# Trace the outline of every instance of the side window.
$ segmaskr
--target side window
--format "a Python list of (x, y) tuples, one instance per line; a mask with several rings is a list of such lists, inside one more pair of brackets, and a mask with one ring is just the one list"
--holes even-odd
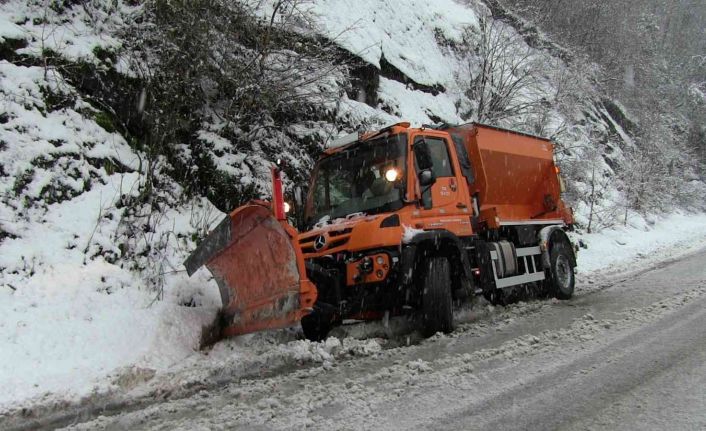
[[(425, 137), (424, 139), (426, 142), (431, 158), (434, 173), (437, 178), (444, 177), (450, 177), (454, 176), (450, 160), (446, 143), (443, 139), (437, 138)], [(415, 142), (421, 141), (422, 137), (415, 139)]]

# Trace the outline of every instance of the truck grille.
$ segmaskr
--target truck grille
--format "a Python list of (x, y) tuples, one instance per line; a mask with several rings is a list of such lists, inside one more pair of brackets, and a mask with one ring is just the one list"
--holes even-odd
[[(312, 256), (331, 253), (342, 247), (349, 241), (352, 228), (347, 228), (339, 230), (334, 230), (322, 233), (313, 234), (309, 234), (299, 239), (299, 243), (305, 255), (312, 255)], [(316, 241), (319, 236), (323, 236), (325, 240), (325, 245), (318, 250), (315, 247)]]

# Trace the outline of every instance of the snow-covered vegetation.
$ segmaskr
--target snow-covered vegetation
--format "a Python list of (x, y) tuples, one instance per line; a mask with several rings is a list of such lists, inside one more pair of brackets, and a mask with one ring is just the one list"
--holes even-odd
[[(326, 143), (340, 135), (408, 119), (416, 125), (480, 120), (553, 138), (569, 189), (565, 196), (574, 207), (581, 232), (613, 227), (625, 230), (627, 236), (651, 230), (647, 220), (679, 208), (685, 211), (702, 210), (705, 194), (700, 160), (681, 148), (680, 136), (694, 131), (674, 130), (665, 146), (655, 146), (648, 123), (632, 119), (633, 112), (611, 98), (601, 80), (602, 69), (589, 59), (556, 43), (537, 30), (528, 38), (529, 23), (506, 18), (480, 0), (300, 1), (296, 0), (102, 1), (7, 0), (0, 5), (0, 388), (0, 407), (8, 408), (51, 391), (79, 397), (90, 393), (98, 382), (108, 390), (136, 369), (164, 370), (198, 353), (202, 328), (213, 323), (219, 303), (217, 288), (204, 271), (188, 279), (181, 264), (196, 242), (228, 211), (249, 199), (268, 196), (268, 169), (275, 159), (285, 160), (288, 190), (306, 184), (313, 162)], [(689, 89), (691, 97), (703, 99), (703, 87), (696, 83)], [(662, 240), (678, 241), (690, 233), (683, 233)]]

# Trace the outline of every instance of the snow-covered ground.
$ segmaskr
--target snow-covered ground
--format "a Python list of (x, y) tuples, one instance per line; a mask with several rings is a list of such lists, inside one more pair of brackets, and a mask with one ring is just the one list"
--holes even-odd
[(627, 226), (620, 225), (594, 233), (575, 236), (575, 240), (580, 239), (587, 247), (578, 251), (578, 277), (590, 278), (592, 274), (609, 272), (613, 273), (640, 270), (658, 262), (674, 259), (695, 251), (706, 246), (706, 214), (675, 213), (659, 217), (631, 217)]

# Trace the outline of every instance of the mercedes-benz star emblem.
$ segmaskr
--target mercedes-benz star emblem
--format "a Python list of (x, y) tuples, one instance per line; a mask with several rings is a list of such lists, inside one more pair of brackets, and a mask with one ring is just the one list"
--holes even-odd
[(326, 244), (326, 239), (323, 235), (320, 235), (315, 239), (314, 244), (314, 249), (317, 251), (323, 249)]

